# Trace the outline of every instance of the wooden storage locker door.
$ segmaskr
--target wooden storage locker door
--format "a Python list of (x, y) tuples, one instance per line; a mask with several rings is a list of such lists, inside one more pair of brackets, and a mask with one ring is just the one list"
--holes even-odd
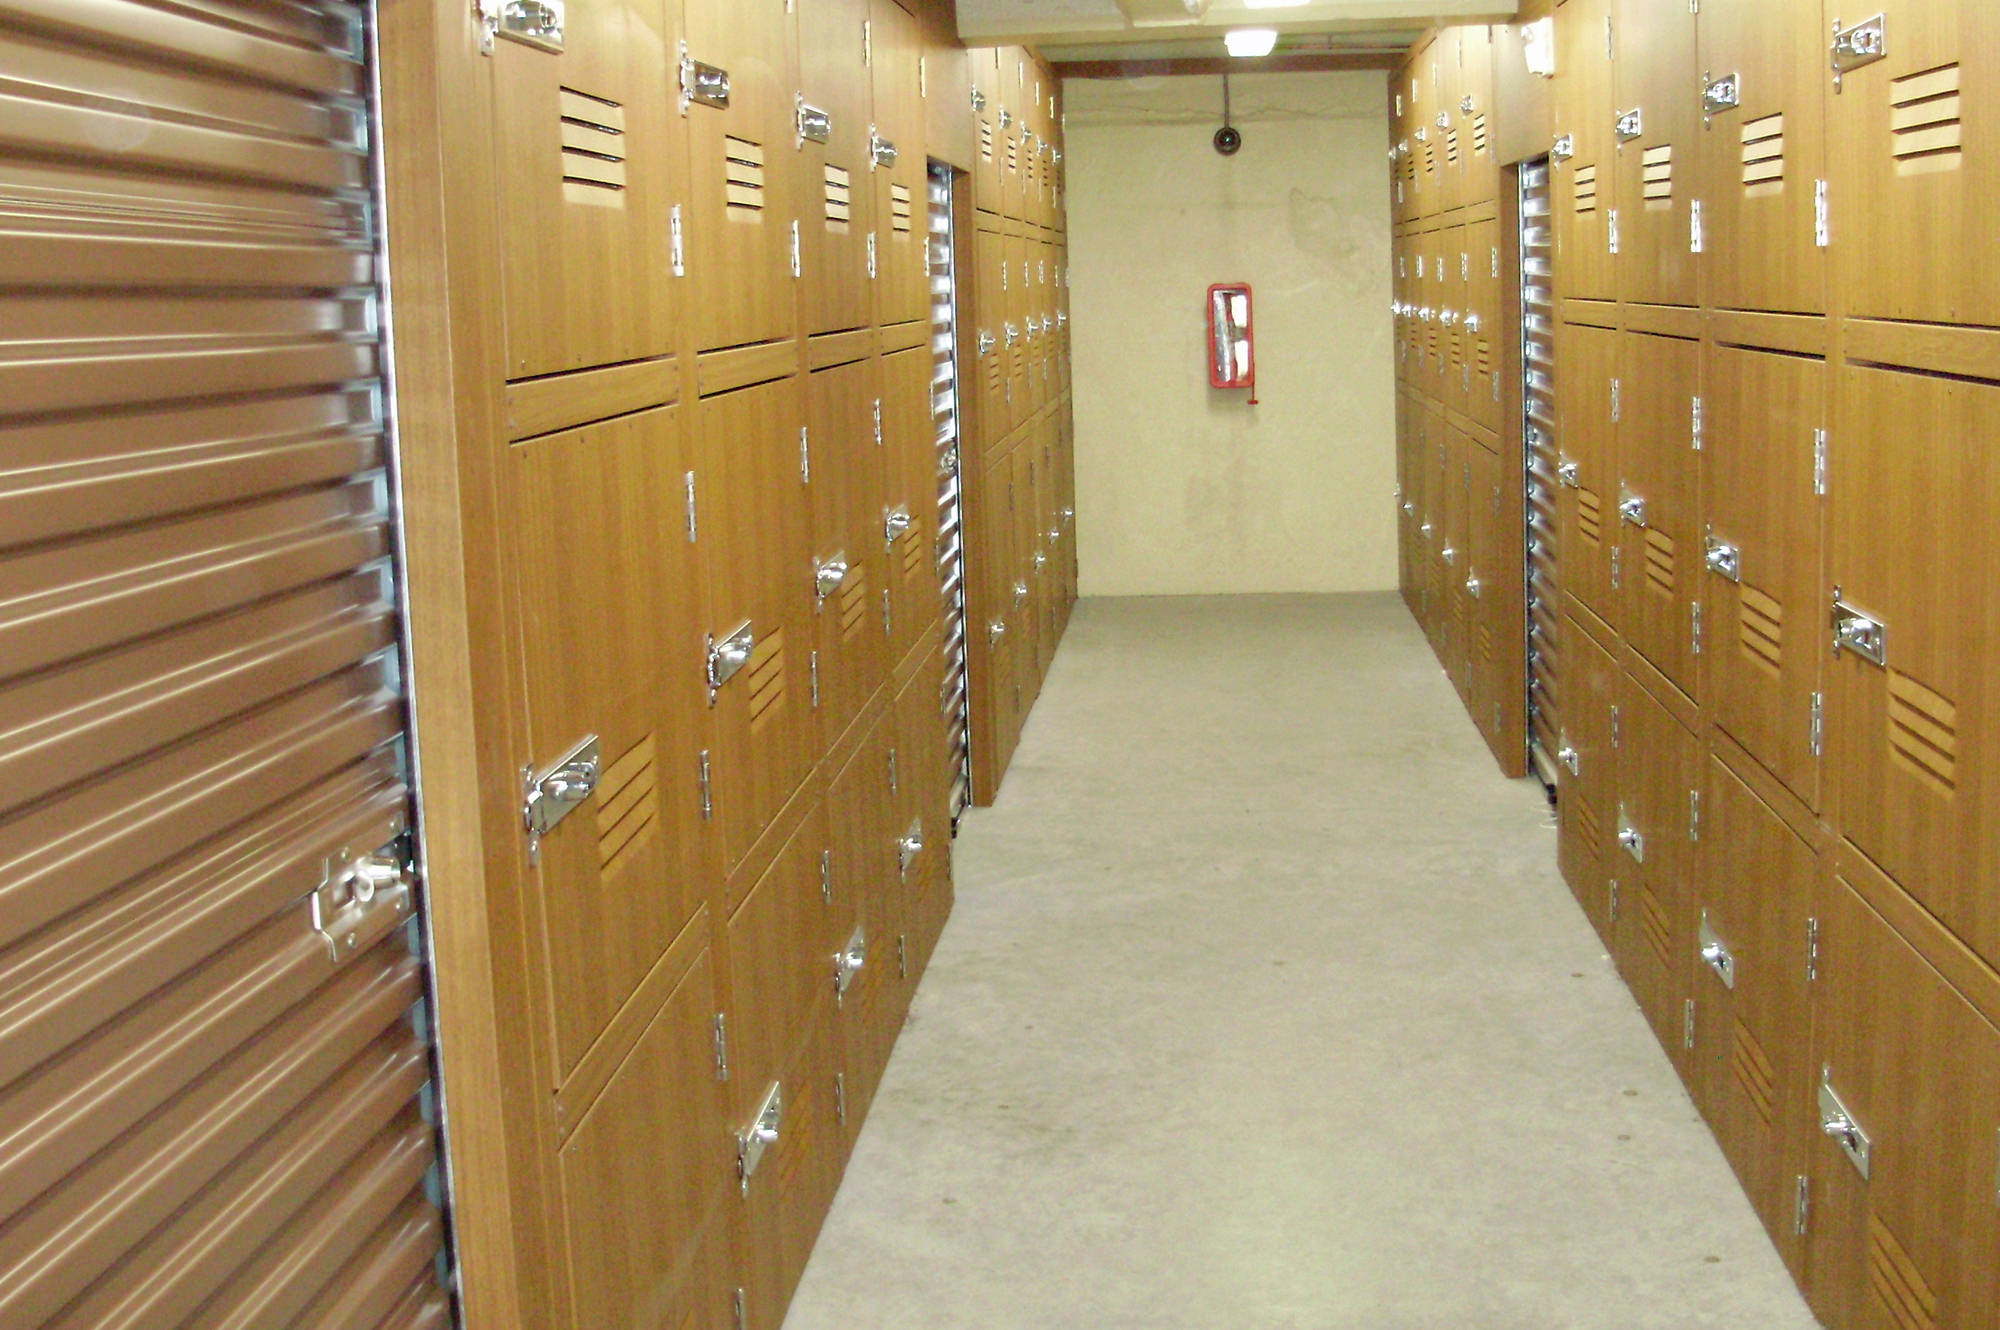
[(930, 400), (931, 358), (927, 344), (882, 359), (883, 466), (886, 479), (886, 500), (878, 536), (887, 561), (884, 610), (891, 665), (902, 662), (919, 639), (937, 625), (944, 611), (937, 557), (937, 455)]
[(721, 1325), (732, 1298), (721, 1276), (735, 1168), (724, 1083), (716, 1076), (714, 1014), (716, 979), (706, 911), (682, 932), (649, 987), (665, 995), (638, 1038), (562, 1142), (559, 1161), (574, 1326)]
[(867, 60), (868, 0), (798, 0), (799, 131), (812, 127), (818, 138), (799, 132), (773, 155), (794, 163), (799, 190), (802, 288), (806, 334), (813, 335), (868, 326), (874, 319), (870, 250), (878, 223), (877, 192), (873, 187), (870, 128), (873, 97)]
[(1453, 228), (1445, 226), (1428, 233), (1429, 263), (1435, 336), (1426, 391), (1432, 399), (1442, 404), (1451, 402), (1450, 377), (1456, 375), (1456, 339), (1460, 309), (1462, 284), (1458, 276), (1459, 245)]
[(1815, 705), (1827, 656), (1821, 567), (1824, 502), (1816, 490), (1815, 439), (1826, 418), (1826, 364), (1819, 360), (1711, 343), (1705, 355), (1703, 489), (1707, 522), (1705, 562), (1707, 697), (1717, 723), (1811, 807), (1820, 806)]
[(720, 826), (726, 870), (731, 872), (809, 773), (818, 755), (818, 732), (811, 705), (810, 657), (814, 625), (811, 511), (802, 467), (800, 384), (787, 379), (702, 400), (696, 407), (698, 526), (708, 569), (710, 622), (708, 631), (717, 649), (748, 628), (752, 652), (734, 673), (709, 692), (716, 733), (710, 763), (712, 814)]
[(1502, 380), (1506, 342), (1501, 318), (1503, 309), (1498, 218), (1489, 218), (1468, 224), (1466, 242), (1469, 275), (1464, 326), (1468, 364), (1468, 413), (1477, 424), (1497, 435), (1503, 430)]
[[(162, 7), (108, 2), (10, 12), (0, 52), (10, 100), (0, 183), (9, 200), (0, 451), (0, 913), (0, 1323), (177, 1326), (198, 1313), (255, 1325), (442, 1326), (450, 1309), (435, 1279), (443, 1225), (425, 1194), (435, 1135), (420, 1106), (430, 1061), (410, 1013), (426, 991), (401, 881), (357, 904), (342, 872), (410, 827), (383, 399), (365, 59), (367, 7), (340, 3)], [(314, 899), (334, 911), (315, 932)]]
[(1675, 1066), (1685, 1068), (1685, 1020), (1695, 954), (1693, 792), (1700, 786), (1701, 745), (1677, 717), (1630, 674), (1624, 675), (1613, 725), (1617, 768), (1617, 786), (1608, 871), (1619, 883), (1613, 926), (1613, 951), (1621, 972)]
[(1558, 805), (1559, 821), (1558, 862), (1563, 875), (1607, 947), (1614, 942), (1613, 920), (1610, 911), (1609, 878), (1620, 871), (1615, 862), (1616, 801), (1620, 787), (1619, 758), (1612, 742), (1613, 712), (1618, 705), (1620, 671), (1611, 656), (1571, 618), (1563, 622), (1562, 730), (1559, 739)]
[[(821, 852), (827, 843), (823, 809), (815, 806), (731, 915), (727, 926), (730, 1003), (727, 1009), (730, 1122), (740, 1137), (761, 1120), (775, 1119), (776, 1137), (742, 1181), (738, 1205), (740, 1275), (750, 1325), (775, 1327), (792, 1292), (837, 1183), (845, 1155), (844, 1133), (838, 1120), (834, 958), (823, 946), (827, 909), (821, 893)], [(775, 1092), (775, 1112), (765, 1117)]]
[(1448, 660), (1448, 634), (1452, 602), (1448, 593), (1449, 568), (1443, 553), (1450, 547), (1449, 448), (1443, 407), (1425, 398), (1424, 407), (1426, 526), (1426, 613), (1424, 627), (1441, 662)]
[[(1618, 296), (1615, 259), (1610, 246), (1610, 214), (1614, 205), (1614, 85), (1611, 58), (1612, 0), (1567, 0), (1556, 19), (1558, 54), (1554, 93), (1558, 152), (1552, 156), (1552, 191), (1558, 298), (1610, 300)], [(1566, 140), (1571, 153), (1565, 157), (1560, 150)]]
[(1419, 554), (1419, 537), (1417, 531), (1418, 454), (1421, 447), (1412, 418), (1418, 410), (1412, 392), (1405, 386), (1399, 384), (1396, 396), (1397, 476), (1398, 586), (1406, 605), (1415, 613), (1418, 609), (1415, 571)]
[(974, 279), (971, 285), (974, 331), (971, 340), (974, 379), (970, 395), (974, 408), (968, 421), (969, 456), (975, 464), (1009, 433), (1010, 349), (1007, 343), (1005, 294), (1001, 286), (1005, 262), (1004, 237), (996, 230), (979, 229), (974, 234)]
[(875, 433), (876, 411), (888, 409), (882, 396), (877, 361), (871, 357), (808, 375), (811, 475), (809, 483), (814, 525), (812, 566), (803, 572), (812, 579), (815, 605), (816, 678), (821, 746), (830, 749), (853, 723), (886, 678), (890, 659), (882, 619), (882, 598), (892, 584), (893, 555), (883, 550), (883, 514), (887, 505), (884, 471)]
[(1561, 323), (1557, 333), (1557, 355), (1563, 369), (1561, 437), (1559, 531), (1564, 592), (1613, 627), (1617, 622), (1612, 561), (1620, 539), (1612, 393), (1619, 360), (1619, 333), (1583, 324)]
[(1696, 12), (1686, 0), (1615, 0), (1613, 179), (1605, 193), (1616, 218), (1620, 297), (1629, 302), (1686, 306), (1697, 304), (1695, 257), (1692, 251), (1690, 211), (1701, 122), (1699, 97), (1688, 92), (1697, 70)]
[[(1704, 0), (1699, 18), (1700, 66), (1709, 81), (1694, 91), (1704, 106), (1696, 197), (1700, 198), (1705, 300), (1711, 307), (1815, 313), (1826, 310), (1826, 251), (1816, 243), (1815, 185), (1825, 177), (1828, 32), (1820, 4), (1805, 0)], [(1859, 215), (1861, 196), (1852, 194)]]
[(701, 899), (695, 754), (682, 738), (699, 729), (701, 625), (694, 547), (686, 541), (681, 477), (688, 471), (677, 408), (658, 408), (514, 444), (503, 471), (503, 507), (522, 633), (518, 657), (527, 700), (527, 735), (536, 772), (555, 767), (588, 739), (597, 742), (599, 779), (594, 795), (540, 839), (536, 868), (557, 1077), (565, 1080), (693, 914)]
[(924, 104), (919, 67), (924, 44), (916, 23), (894, 0), (870, 0), (875, 129), (881, 142), (873, 174), (876, 202), (878, 322), (888, 325), (928, 319), (929, 312), (926, 215), (927, 171)]
[(1044, 654), (1043, 627), (1032, 604), (1033, 586), (1031, 572), (1035, 541), (1035, 499), (1040, 465), (1032, 431), (1010, 453), (1012, 465), (1011, 506), (1008, 562), (1010, 585), (1007, 604), (1010, 622), (1021, 633), (1015, 656), (1017, 689), (1021, 700), (1018, 721), (1023, 723), (1039, 691), (1041, 662)]
[(1429, 50), (1426, 79), (1429, 85), (1427, 123), (1435, 150), (1438, 186), (1435, 202), (1437, 212), (1450, 214), (1465, 204), (1464, 146), (1458, 122), (1460, 42), (1458, 28), (1442, 31)]
[(1988, 0), (1889, 0), (1848, 22), (1880, 14), (1887, 54), (1846, 72), (1829, 105), (1830, 238), (1833, 249), (1832, 277), (1844, 313), (1854, 316), (2000, 326), (2000, 279), (1993, 270), (1994, 217), (2000, 213), (2000, 166), (1993, 157), (2000, 140), (2000, 10)]
[(791, 76), (792, 22), (788, 0), (684, 0), (687, 59), (726, 72), (729, 93), (725, 103), (682, 96), (688, 129), (689, 199), (685, 209), (687, 305), (697, 351), (768, 342), (793, 335), (797, 321), (793, 241), (803, 192), (813, 200), (823, 198), (823, 182), (803, 181), (796, 144), (796, 82)]
[(1491, 119), (1493, 108), (1493, 55), (1490, 30), (1486, 25), (1470, 25), (1455, 29), (1459, 45), (1459, 95), (1452, 108), (1457, 120), (1464, 175), (1462, 198), (1469, 207), (1495, 202), (1498, 195), (1499, 179), (1493, 134), (1496, 128)]
[(1816, 871), (1815, 849), (1716, 755), (1706, 765), (1697, 860), (1695, 1003), (1695, 1049), (1689, 1061), (1689, 1088), (1774, 1242), (1794, 1274), (1803, 1274), (1803, 1245), (1797, 1232), (1797, 1179), (1806, 1173), (1806, 1149), (1817, 1128), (1812, 1114), (1814, 1069), (1810, 1062), (1811, 1009), (1807, 978), (1811, 960), (1808, 928)]
[(1442, 583), (1450, 613), (1445, 665), (1462, 700), (1471, 702), (1471, 631), (1472, 609), (1466, 585), (1467, 570), (1471, 560), (1470, 507), (1471, 465), (1469, 456), (1472, 446), (1456, 424), (1446, 424), (1443, 434), (1445, 541), (1441, 554)]
[(885, 1035), (885, 1042), (892, 1042), (949, 912), (951, 886), (950, 851), (953, 836), (950, 802), (950, 762), (944, 718), (939, 705), (944, 679), (943, 652), (934, 649), (910, 675), (896, 701), (896, 732), (900, 759), (895, 818), (897, 859), (893, 893), (900, 923), (895, 950), (884, 955), (898, 981), (895, 1002), (886, 1015), (893, 1026)]
[(1991, 441), (2000, 436), (2000, 386), (1850, 365), (1837, 376), (1831, 466), (1829, 575), (1859, 636), (1865, 617), (1881, 625), (1874, 653), (1845, 647), (1830, 663), (1827, 705), (1830, 795), (1840, 831), (1981, 956), (2000, 965), (2000, 792), (2000, 675), (1991, 662), (2000, 640), (2000, 595), (1992, 578), (2000, 559), (1993, 513), (2000, 510), (2000, 462)]
[(1017, 48), (1001, 48), (996, 52), (999, 113), (998, 121), (999, 135), (1000, 216), (1017, 221), (1021, 218), (1024, 201), (1023, 156), (1025, 123), (1022, 117), (1024, 103), (1019, 86)]
[(2000, 1004), (1992, 971), (1954, 969), (1975, 987), (1957, 991), (1927, 959), (1951, 954), (1954, 945), (1919, 915), (1895, 915), (1902, 934), (1872, 904), (1895, 890), (1861, 865), (1855, 877), (1844, 873), (1826, 887), (1820, 901), (1813, 1064), (1837, 1109), (1866, 1134), (1868, 1167), (1865, 1179), (1839, 1139), (1817, 1132), (1810, 1147), (1812, 1186), (1808, 1294), (1814, 1310), (1827, 1325), (1877, 1330), (1935, 1326), (1940, 1330), (1993, 1330), (2000, 1322), (2000, 1207), (1995, 1204), (1995, 1179), (2000, 1173), (2000, 1034), (1991, 1022)]
[(972, 170), (975, 207), (978, 211), (998, 216), (1003, 212), (1006, 131), (1001, 124), (1001, 113), (1007, 102), (1000, 90), (998, 52), (995, 48), (974, 48), (968, 52), (971, 67), (976, 157)]
[(1618, 526), (1620, 628), (1627, 640), (1689, 697), (1697, 696), (1699, 602), (1703, 591), (1704, 548), (1699, 513), (1699, 456), (1695, 450), (1694, 411), (1699, 395), (1700, 343), (1690, 340), (1625, 332), (1617, 381), (1618, 490), (1615, 510), (1606, 516)]
[(674, 348), (678, 330), (671, 247), (662, 243), (679, 196), (668, 70), (680, 36), (662, 0), (575, 0), (566, 11), (564, 50), (553, 52), (511, 41), (495, 43), (491, 65), (495, 114), (509, 131), (498, 137), (498, 187), (507, 201), (508, 224), (500, 228), (510, 380), (668, 355)]
[(1444, 341), (1445, 345), (1444, 371), (1440, 386), (1441, 398), (1448, 408), (1462, 415), (1468, 411), (1471, 382), (1469, 310), (1470, 282), (1470, 254), (1466, 227), (1461, 224), (1443, 229), (1440, 259), (1443, 270)]
[(901, 778), (894, 715), (886, 707), (872, 714), (866, 735), (830, 783), (827, 800), (830, 836), (827, 864), (821, 880), (832, 934), (822, 934), (822, 947), (829, 957), (843, 956), (860, 963), (836, 1001), (842, 1044), (841, 1070), (846, 1134), (849, 1145), (857, 1137), (901, 1024), (888, 1018), (901, 918), (898, 908), (896, 837), (901, 834), (895, 790)]
[(1030, 384), (1033, 344), (1026, 325), (1030, 314), (1029, 261), (1029, 243), (1023, 235), (1010, 231), (1003, 243), (1004, 266), (1001, 278), (1009, 357), (1008, 410), (1006, 431), (1011, 434), (1033, 415), (1034, 407)]

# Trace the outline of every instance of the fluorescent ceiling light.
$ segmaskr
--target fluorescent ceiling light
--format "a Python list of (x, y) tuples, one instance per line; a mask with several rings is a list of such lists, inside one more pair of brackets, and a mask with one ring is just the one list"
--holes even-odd
[(1252, 10), (1294, 8), (1306, 6), (1311, 0), (1241, 0), (1243, 7)]
[(1245, 58), (1256, 58), (1269, 55), (1275, 48), (1278, 35), (1274, 29), (1239, 29), (1226, 32), (1225, 44), (1230, 56)]

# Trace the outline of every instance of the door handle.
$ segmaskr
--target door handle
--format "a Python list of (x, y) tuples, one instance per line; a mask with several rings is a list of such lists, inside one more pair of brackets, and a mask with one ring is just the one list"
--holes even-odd
[(839, 590), (852, 569), (844, 552), (815, 565), (814, 575), (817, 600), (823, 602)]
[(1739, 547), (1719, 539), (1711, 534), (1706, 537), (1706, 565), (1710, 571), (1735, 583), (1741, 583), (1741, 552)]
[(1705, 908), (1701, 913), (1698, 942), (1700, 959), (1718, 976), (1727, 989), (1734, 990), (1736, 973), (1733, 955), (1714, 928), (1708, 912)]
[(711, 636), (708, 647), (708, 666), (710, 702), (714, 703), (717, 691), (748, 663), (754, 652), (756, 639), (752, 622), (747, 621), (720, 642)]
[(1833, 607), (1834, 655), (1847, 650), (1878, 666), (1886, 666), (1886, 624), (1859, 610), (1842, 599), (1840, 589), (1836, 588)]
[(908, 533), (913, 524), (913, 519), (907, 505), (899, 505), (895, 508), (887, 511), (884, 518), (885, 545), (892, 547), (897, 539)]
[(754, 1120), (738, 1137), (738, 1171), (743, 1194), (747, 1196), (750, 1181), (768, 1150), (779, 1142), (783, 1120), (783, 1094), (781, 1082), (772, 1082)]
[(1847, 1109), (1831, 1083), (1831, 1067), (1824, 1067), (1818, 1098), (1823, 1133), (1834, 1140), (1864, 1180), (1868, 1178), (1870, 1172), (1871, 1138)]
[(1643, 528), (1647, 526), (1647, 503), (1644, 497), (1622, 489), (1618, 508), (1621, 520), (1638, 527)]

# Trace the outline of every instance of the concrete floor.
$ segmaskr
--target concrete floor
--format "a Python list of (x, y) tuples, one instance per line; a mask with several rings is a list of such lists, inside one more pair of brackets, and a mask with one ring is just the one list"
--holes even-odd
[(1403, 606), (1392, 596), (1088, 601), (1079, 610), (996, 807), (967, 816), (956, 848), (958, 902), (785, 1326), (790, 1330), (1330, 1330), (1803, 1329), (1814, 1325), (1720, 1154), (1555, 869), (1555, 833), (1538, 785), (1502, 780)]

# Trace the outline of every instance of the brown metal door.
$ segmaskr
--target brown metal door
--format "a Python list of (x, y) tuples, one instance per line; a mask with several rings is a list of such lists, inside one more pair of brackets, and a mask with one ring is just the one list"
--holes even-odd
[[(1851, 859), (1821, 892), (1814, 1031), (1815, 1105), (1828, 1129), (1814, 1133), (1811, 1154), (1809, 1300), (1825, 1324), (1861, 1330), (1906, 1330), (1909, 1326), (1992, 1330), (2000, 1324), (2000, 1206), (1995, 1203), (1996, 1177), (2000, 1177), (2000, 1031), (1992, 1024), (2000, 1002), (1991, 970), (1968, 971), (1951, 961), (1956, 948), (1921, 914), (1898, 912), (1895, 926), (1874, 905), (1894, 899), (1896, 888)], [(1974, 986), (1960, 992), (1933, 965), (1942, 960)]]
[(1704, 85), (1682, 95), (1699, 99), (1704, 110), (1699, 167), (1700, 229), (1708, 303), (1717, 308), (1817, 313), (1826, 310), (1826, 251), (1818, 242), (1815, 222), (1816, 190), (1826, 163), (1827, 29), (1818, 0), (1704, 0), (1698, 23)]
[(995, 230), (980, 229), (974, 232), (972, 300), (974, 329), (969, 349), (974, 372), (969, 394), (973, 403), (968, 438), (974, 463), (1008, 432), (1011, 350), (1007, 343), (1005, 295), (1002, 286), (1005, 263), (1004, 238)]
[(1838, 375), (1830, 463), (1830, 573), (1840, 599), (1841, 649), (1828, 665), (1828, 776), (1837, 827), (1854, 844), (1991, 964), (2000, 963), (2000, 905), (1991, 886), (2000, 875), (2000, 774), (1994, 759), (2000, 739), (2000, 679), (1991, 657), (2000, 640), (2000, 595), (1992, 575), (2000, 560), (1993, 514), (2000, 510), (2000, 460), (1990, 442), (2000, 434), (2000, 387), (1850, 365)]
[(1614, 627), (1618, 617), (1615, 602), (1619, 570), (1614, 566), (1620, 539), (1613, 398), (1618, 363), (1619, 333), (1587, 325), (1563, 323), (1557, 332), (1556, 349), (1563, 366), (1559, 474), (1559, 541), (1562, 551), (1562, 591)]
[(1441, 399), (1449, 409), (1462, 415), (1468, 411), (1471, 383), (1470, 344), (1471, 327), (1470, 290), (1470, 257), (1467, 228), (1463, 225), (1454, 225), (1441, 231), (1442, 250), (1445, 357)]
[(872, 357), (814, 372), (808, 378), (811, 479), (814, 530), (812, 575), (815, 595), (816, 657), (813, 668), (823, 746), (837, 744), (885, 679), (889, 661), (882, 619), (882, 596), (891, 584), (892, 557), (883, 550), (882, 523), (885, 500), (881, 451), (875, 432), (876, 413), (889, 410), (880, 386), (878, 361)]
[(1490, 28), (1482, 24), (1457, 28), (1459, 72), (1457, 95), (1451, 108), (1459, 134), (1464, 176), (1462, 192), (1465, 204), (1475, 206), (1496, 200), (1499, 181), (1492, 131), (1493, 53)]
[(1699, 396), (1699, 342), (1627, 332), (1623, 335), (1615, 401), (1619, 482), (1614, 516), (1619, 547), (1618, 625), (1628, 641), (1690, 698), (1697, 694), (1696, 666), (1700, 652), (1703, 539), (1699, 523), (1699, 458), (1695, 449), (1694, 416)]
[(888, 325), (925, 319), (929, 308), (926, 274), (926, 204), (927, 162), (924, 133), (925, 117), (919, 67), (923, 47), (916, 23), (894, 0), (871, 0), (870, 10), (874, 113), (873, 127), (878, 139), (873, 176), (876, 200), (878, 322)]
[(899, 776), (894, 803), (895, 875), (884, 911), (898, 921), (894, 951), (884, 955), (885, 970), (891, 970), (891, 1010), (885, 1021), (893, 1038), (950, 910), (950, 852), (953, 836), (950, 814), (948, 756), (944, 718), (939, 705), (943, 679), (943, 656), (934, 650), (911, 673), (896, 701), (896, 726)]
[(451, 1313), (440, 1285), (423, 971), (405, 862), (412, 819), (399, 637), (370, 141), (369, 7), (345, 3), (157, 5), (10, 6), (0, 44), (9, 97), (0, 178), (8, 203), (0, 429), (0, 960), (0, 1324), (183, 1325), (443, 1326)]
[(1002, 211), (1002, 202), (1006, 132), (1001, 123), (1001, 113), (1007, 102), (1000, 89), (998, 51), (991, 48), (976, 48), (969, 53), (976, 138), (973, 177), (974, 202), (977, 210), (997, 217)]
[(1816, 871), (1815, 849), (1721, 759), (1707, 760), (1699, 824), (1694, 1049), (1689, 1061), (1690, 1089), (1773, 1240), (1795, 1274), (1803, 1274), (1803, 1247), (1798, 1230), (1798, 1189), (1815, 1123), (1811, 1116), (1813, 1070), (1810, 1065), (1809, 922)]
[(893, 715), (880, 708), (872, 710), (867, 734), (828, 785), (830, 840), (822, 877), (828, 931), (822, 934), (822, 949), (835, 959), (834, 969), (842, 1048), (840, 1109), (850, 1144), (857, 1137), (902, 1023), (887, 1014), (895, 986), (896, 942), (901, 923), (893, 885), (897, 878), (896, 836), (900, 834), (896, 793), (902, 767)]
[(1011, 433), (1029, 418), (1034, 408), (1029, 382), (1033, 350), (1026, 323), (1030, 310), (1028, 242), (1024, 236), (1010, 233), (1003, 239), (1002, 250), (1001, 294), (1004, 311), (1008, 377), (1007, 398), (1008, 410), (1004, 432)]
[(886, 562), (885, 624), (891, 664), (901, 663), (918, 641), (936, 625), (944, 610), (937, 563), (937, 458), (930, 400), (931, 358), (927, 347), (919, 347), (883, 358), (883, 445), (880, 461), (885, 479), (885, 500), (878, 537)]
[(1707, 351), (1703, 390), (1703, 458), (1706, 516), (1707, 687), (1717, 723), (1811, 807), (1819, 805), (1820, 695), (1826, 652), (1821, 573), (1823, 509), (1814, 454), (1826, 412), (1826, 366), (1824, 361), (1715, 344)]
[(1495, 435), (1501, 434), (1503, 409), (1501, 383), (1503, 350), (1507, 340), (1502, 329), (1501, 270), (1498, 218), (1472, 222), (1466, 232), (1468, 282), (1463, 333), (1465, 337), (1467, 410), (1473, 421)]
[(1613, 949), (1618, 967), (1675, 1066), (1685, 1068), (1687, 1022), (1696, 932), (1694, 917), (1694, 794), (1700, 783), (1700, 744), (1669, 708), (1626, 673), (1613, 726), (1617, 768), (1617, 789), (1609, 871), (1618, 883)]
[(1612, 745), (1613, 711), (1618, 705), (1619, 670), (1610, 655), (1571, 618), (1563, 622), (1562, 728), (1558, 737), (1558, 859), (1562, 874), (1607, 946), (1614, 940), (1609, 881), (1617, 869), (1613, 862), (1616, 800), (1619, 787), (1618, 757)]
[(1559, 77), (1555, 82), (1557, 151), (1552, 155), (1558, 295), (1564, 299), (1612, 300), (1617, 297), (1615, 256), (1611, 244), (1615, 165), (1612, 0), (1570, 0), (1557, 27)]
[(1614, 171), (1613, 197), (1617, 215), (1620, 295), (1625, 301), (1688, 306), (1696, 304), (1695, 263), (1691, 242), (1690, 205), (1700, 126), (1698, 100), (1689, 96), (1687, 83), (1697, 59), (1695, 7), (1680, 0), (1616, 0)]
[(798, 0), (799, 81), (796, 168), (800, 184), (801, 272), (807, 335), (863, 327), (874, 319), (871, 256), (878, 220), (870, 131), (872, 100), (867, 62), (869, 10), (867, 0)]
[[(1845, 71), (1828, 105), (1829, 238), (1843, 311), (1858, 316), (1985, 325), (2000, 325), (2000, 276), (1992, 264), (1993, 219), (2000, 210), (2000, 167), (1990, 155), (2000, 111), (2000, 9), (1986, 0), (1891, 0), (1847, 18), (1848, 30), (1881, 25), (1880, 56), (1835, 56)], [(1847, 43), (1866, 50), (1865, 37)]]
[[(685, 0), (686, 63), (680, 98), (687, 108), (688, 196), (684, 212), (686, 299), (697, 351), (744, 345), (790, 337), (796, 326), (797, 276), (802, 270), (796, 139), (797, 89), (789, 77), (790, 47), (796, 37), (787, 0)], [(721, 98), (711, 94), (718, 77), (707, 71), (720, 71)], [(823, 178), (813, 197), (823, 196)], [(686, 79), (697, 84), (692, 97)]]

